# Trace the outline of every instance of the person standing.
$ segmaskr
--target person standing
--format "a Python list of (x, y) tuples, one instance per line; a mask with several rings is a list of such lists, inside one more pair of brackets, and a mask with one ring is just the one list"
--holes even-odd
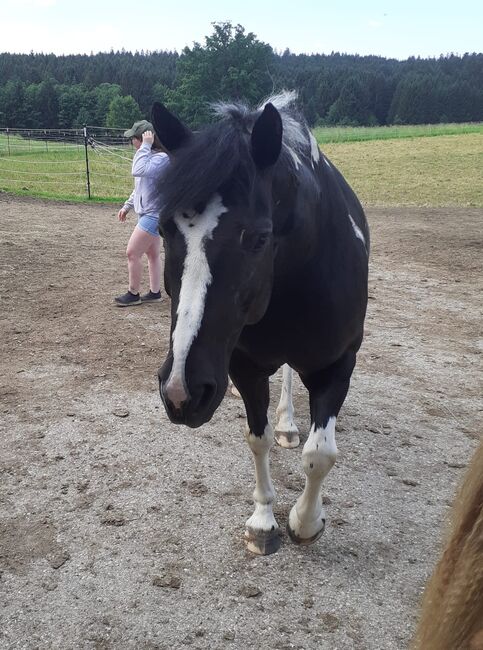
[[(151, 123), (145, 120), (134, 122), (133, 127), (124, 133), (125, 137), (130, 138), (136, 150), (132, 164), (132, 174), (135, 180), (134, 190), (118, 213), (119, 222), (125, 222), (128, 212), (133, 208), (138, 215), (138, 221), (129, 240), (126, 252), (127, 257), (129, 282), (128, 292), (115, 298), (115, 304), (121, 308), (161, 300), (161, 278), (160, 239), (158, 223), (162, 199), (160, 188), (160, 181), (169, 161), (168, 155), (164, 152)], [(142, 258), (146, 253), (148, 263), (150, 290), (144, 295), (140, 295), (140, 290), (143, 267)]]

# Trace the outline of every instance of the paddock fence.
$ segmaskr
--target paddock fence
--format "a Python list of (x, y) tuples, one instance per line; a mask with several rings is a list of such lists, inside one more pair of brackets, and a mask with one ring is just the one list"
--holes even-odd
[(74, 199), (116, 200), (126, 198), (132, 190), (131, 164), (134, 151), (132, 144), (122, 136), (123, 130), (91, 126), (75, 129), (28, 129), (0, 128), (0, 191), (23, 194)]

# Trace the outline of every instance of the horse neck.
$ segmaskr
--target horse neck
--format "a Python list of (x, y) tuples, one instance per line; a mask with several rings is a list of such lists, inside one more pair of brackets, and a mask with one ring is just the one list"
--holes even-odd
[(303, 174), (292, 174), (280, 175), (274, 179), (273, 192), (273, 228), (278, 247), (276, 266), (283, 272), (284, 268), (295, 268), (300, 265), (305, 265), (308, 259), (318, 256), (322, 259), (326, 251), (326, 247), (330, 245), (330, 238), (324, 235), (327, 229), (337, 228), (337, 220), (332, 213), (328, 189), (322, 181), (310, 170), (306, 170)]

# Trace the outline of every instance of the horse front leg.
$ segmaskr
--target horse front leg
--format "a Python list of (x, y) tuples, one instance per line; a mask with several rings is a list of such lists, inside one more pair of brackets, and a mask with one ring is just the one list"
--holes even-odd
[(290, 538), (298, 544), (309, 544), (315, 542), (322, 534), (325, 528), (326, 517), (321, 498), (321, 485), (336, 461), (337, 451), (335, 436), (336, 418), (347, 394), (351, 376), (355, 363), (355, 353), (346, 353), (344, 357), (327, 369), (309, 376), (300, 375), (309, 392), (311, 417), (311, 429), (302, 453), (302, 463), (306, 478), (306, 484), (303, 492), (290, 512), (287, 528)]
[(245, 437), (253, 455), (255, 470), (255, 488), (253, 494), (255, 509), (251, 517), (247, 520), (244, 539), (248, 550), (253, 553), (261, 555), (267, 555), (277, 551), (281, 544), (279, 527), (273, 513), (273, 505), (275, 494), (270, 474), (269, 459), (269, 452), (274, 440), (273, 430), (268, 420), (269, 390), (268, 375), (255, 365), (241, 353), (235, 350), (230, 363), (230, 375), (244, 402), (247, 416), (247, 425)]

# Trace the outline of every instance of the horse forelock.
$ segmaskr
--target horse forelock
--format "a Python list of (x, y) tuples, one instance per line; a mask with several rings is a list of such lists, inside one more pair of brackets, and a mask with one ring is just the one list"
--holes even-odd
[(161, 190), (164, 198), (164, 206), (161, 216), (161, 220), (169, 218), (174, 212), (188, 210), (199, 204), (205, 204), (222, 185), (238, 174), (246, 179), (255, 172), (250, 152), (249, 140), (253, 125), (267, 103), (272, 103), (279, 111), (283, 125), (282, 150), (278, 166), (280, 170), (286, 168), (287, 173), (296, 173), (302, 161), (311, 159), (310, 133), (303, 119), (298, 115), (292, 106), (297, 96), (295, 92), (284, 92), (268, 98), (255, 110), (251, 110), (244, 104), (218, 102), (212, 105), (213, 110), (221, 119), (217, 122), (196, 133), (173, 155), (171, 164), (162, 180)]
[(222, 120), (194, 134), (183, 147), (176, 151), (172, 158), (172, 161), (161, 181), (160, 187), (163, 197), (162, 221), (169, 218), (176, 212), (190, 209), (199, 204), (206, 204), (216, 191), (240, 170), (247, 166), (253, 166), (250, 155), (246, 136), (240, 128), (236, 128), (228, 121)]

